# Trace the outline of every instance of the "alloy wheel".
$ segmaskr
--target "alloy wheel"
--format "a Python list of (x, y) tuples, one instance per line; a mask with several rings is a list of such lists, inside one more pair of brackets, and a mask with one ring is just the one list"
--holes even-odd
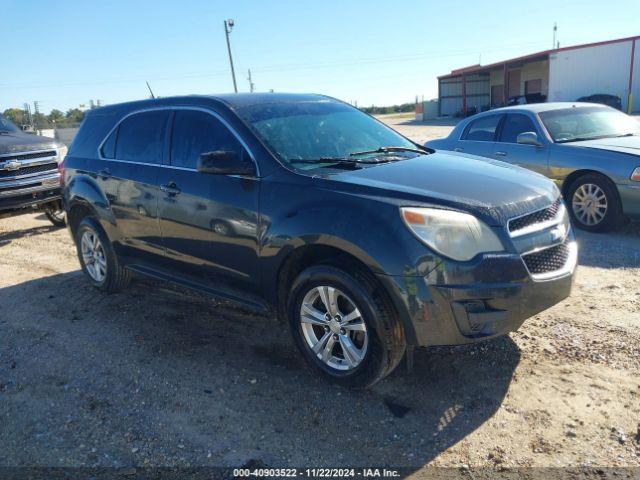
[(352, 370), (358, 367), (365, 357), (368, 345), (368, 334), (367, 327), (361, 314), (355, 303), (344, 293), (337, 288), (325, 285), (314, 287), (304, 296), (300, 310), (300, 321), (304, 337), (307, 345), (316, 357), (326, 365), (334, 369), (343, 371)]
[(572, 205), (573, 211), (577, 219), (585, 225), (590, 226), (594, 226), (600, 223), (605, 217), (607, 212), (608, 206), (606, 195), (604, 191), (597, 185), (591, 183), (587, 183), (580, 186), (574, 193), (572, 200)]
[(105, 280), (107, 269), (106, 257), (105, 255), (104, 248), (98, 236), (94, 231), (86, 230), (81, 237), (81, 252), (83, 261), (87, 271), (92, 279), (97, 282), (101, 282)]

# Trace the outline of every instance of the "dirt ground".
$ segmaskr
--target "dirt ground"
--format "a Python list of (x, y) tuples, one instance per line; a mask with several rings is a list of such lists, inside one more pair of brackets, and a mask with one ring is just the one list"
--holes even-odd
[[(580, 261), (573, 293), (566, 301), (526, 321), (519, 331), (501, 339), (471, 347), (425, 349), (417, 352), (412, 373), (400, 369), (369, 391), (349, 391), (315, 377), (295, 351), (286, 329), (271, 318), (256, 317), (226, 305), (158, 282), (138, 281), (124, 293), (107, 296), (92, 289), (83, 278), (67, 231), (52, 228), (42, 215), (28, 215), (0, 221), (0, 466), (150, 466), (263, 465), (273, 467), (296, 466), (405, 466), (418, 477), (427, 475), (426, 466), (456, 467), (457, 472), (482, 466), (490, 472), (515, 467), (640, 467), (640, 226), (631, 224), (618, 233), (596, 235), (579, 232)], [(389, 123), (418, 141), (445, 134), (451, 126), (425, 125), (399, 119)]]

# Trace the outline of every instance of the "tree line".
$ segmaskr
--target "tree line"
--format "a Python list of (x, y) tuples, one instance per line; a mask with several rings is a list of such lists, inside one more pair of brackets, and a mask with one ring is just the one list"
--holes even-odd
[[(65, 113), (57, 109), (53, 109), (48, 115), (41, 113), (32, 113), (29, 115), (25, 110), (17, 108), (8, 108), (3, 113), (4, 117), (8, 119), (20, 127), (33, 124), (38, 129), (76, 127), (81, 123), (84, 117), (84, 112), (77, 108), (70, 109)], [(360, 107), (365, 112), (371, 114), (385, 114), (407, 112), (413, 112), (415, 108), (415, 103), (404, 103), (404, 104), (388, 106), (382, 106)]]
[(388, 106), (378, 106), (364, 107), (360, 109), (369, 114), (386, 114), (408, 112), (413, 112), (415, 109), (415, 103), (404, 103), (404, 104)]
[(38, 129), (56, 128), (77, 127), (82, 121), (84, 117), (84, 112), (77, 108), (70, 109), (65, 113), (57, 109), (53, 109), (48, 115), (39, 112), (28, 114), (25, 110), (17, 108), (10, 108), (3, 111), (3, 116), (11, 121), (19, 127), (32, 124)]

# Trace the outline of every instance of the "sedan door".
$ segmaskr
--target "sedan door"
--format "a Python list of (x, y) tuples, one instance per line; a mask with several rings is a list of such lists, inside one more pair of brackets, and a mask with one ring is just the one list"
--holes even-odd
[[(497, 142), (493, 145), (493, 158), (529, 169), (544, 175), (548, 175), (549, 171), (548, 165), (549, 153), (549, 149), (546, 141), (540, 133), (534, 122), (528, 115), (521, 113), (511, 113), (506, 115), (499, 131)], [(522, 144), (517, 142), (518, 135), (527, 132), (534, 132), (537, 136), (540, 145)]]
[(173, 272), (206, 284), (217, 290), (256, 290), (259, 283), (258, 248), (258, 203), (260, 182), (258, 178), (233, 175), (201, 173), (196, 170), (200, 154), (217, 151), (233, 151), (249, 162), (253, 162), (247, 150), (223, 120), (213, 112), (195, 109), (179, 109), (174, 112), (168, 163), (161, 171), (159, 181), (161, 192), (159, 199), (160, 228), (166, 250), (166, 260)]

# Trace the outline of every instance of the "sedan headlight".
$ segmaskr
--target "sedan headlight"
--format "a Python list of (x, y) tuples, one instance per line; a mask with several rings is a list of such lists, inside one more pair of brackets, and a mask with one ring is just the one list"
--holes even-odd
[(68, 147), (66, 146), (62, 146), (57, 149), (57, 162), (60, 163), (63, 161), (68, 152)]
[(426, 208), (401, 208), (401, 214), (404, 221), (411, 231), (425, 244), (442, 255), (458, 261), (468, 261), (480, 253), (504, 251), (504, 247), (496, 235), (489, 227), (472, 215), (450, 210)]
[(640, 167), (636, 167), (638, 168), (635, 168), (631, 175), (631, 180), (640, 182)]

